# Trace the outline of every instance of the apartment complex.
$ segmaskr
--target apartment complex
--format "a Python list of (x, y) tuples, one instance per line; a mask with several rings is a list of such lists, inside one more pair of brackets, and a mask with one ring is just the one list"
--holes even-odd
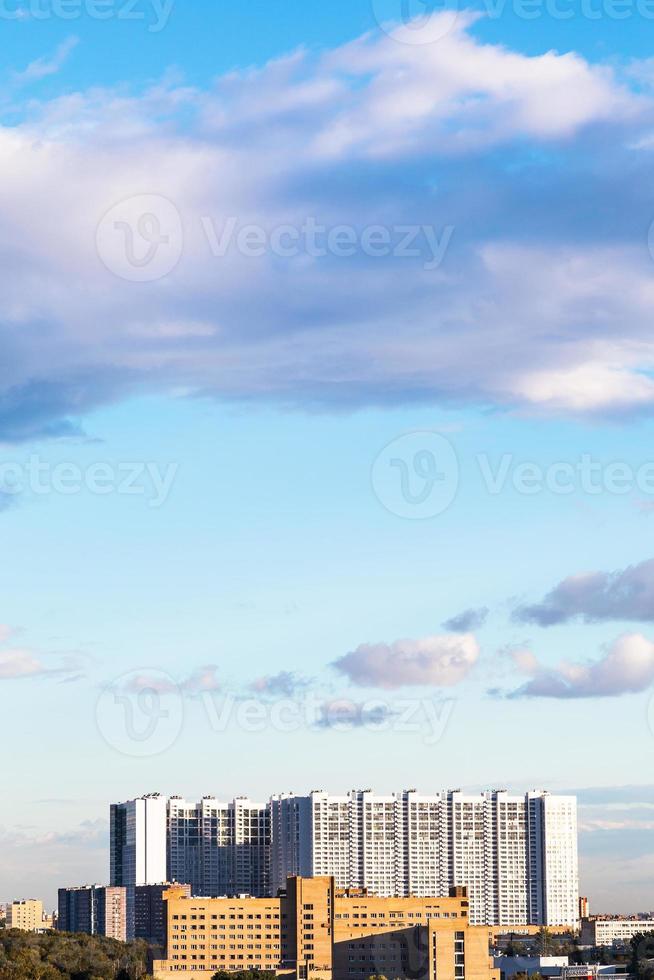
[(126, 889), (121, 887), (107, 887), (98, 885), (60, 888), (58, 892), (58, 906), (57, 929), (60, 931), (104, 936), (125, 942), (127, 937), (126, 920)]
[(305, 796), (274, 795), (268, 804), (255, 803), (244, 796), (226, 804), (206, 796), (198, 803), (157, 794), (111, 807), (111, 884), (128, 888), (128, 936), (134, 936), (134, 888), (169, 881), (189, 882), (193, 894), (211, 897), (244, 893), (256, 897), (274, 896), (290, 876), (333, 876), (338, 888), (363, 888), (382, 897), (444, 895), (451, 887), (464, 886), (469, 890), (471, 924), (480, 925), (537, 925), (577, 927), (578, 918), (576, 798), (534, 791), (518, 797), (501, 790), (475, 795), (449, 790), (427, 795), (411, 790), (385, 795), (356, 789), (340, 797), (317, 790)]
[(654, 932), (654, 919), (650, 919), (614, 917), (597, 917), (583, 919), (581, 925), (580, 941), (582, 945), (598, 947), (603, 946), (610, 946), (615, 942), (628, 943), (635, 934)]
[(318, 790), (304, 797), (289, 795), (273, 797), (270, 804), (272, 841), (271, 876), (273, 891), (282, 885), (287, 875), (333, 875), (339, 888), (364, 888), (381, 896), (423, 896), (446, 893), (451, 886), (467, 886), (470, 898), (470, 920), (473, 924), (507, 925), (524, 923), (576, 927), (578, 919), (578, 887), (576, 799), (535, 791), (519, 797), (500, 790), (472, 796), (455, 790), (426, 796), (411, 790), (383, 796), (367, 791), (354, 791), (338, 797)]
[(208, 977), (218, 970), (266, 969), (302, 979), (310, 975), (321, 980), (362, 980), (374, 974), (421, 980), (497, 980), (499, 974), (493, 969), (489, 954), (490, 929), (468, 924), (468, 901), (464, 889), (453, 890), (451, 898), (381, 898), (360, 890), (336, 889), (333, 877), (320, 876), (311, 878), (291, 877), (277, 898), (188, 898), (171, 889), (168, 894), (166, 959), (154, 963), (154, 976), (160, 980), (187, 972)]
[(32, 932), (37, 932), (52, 928), (52, 918), (44, 916), (43, 901), (35, 899), (22, 900), (6, 904), (6, 928)]

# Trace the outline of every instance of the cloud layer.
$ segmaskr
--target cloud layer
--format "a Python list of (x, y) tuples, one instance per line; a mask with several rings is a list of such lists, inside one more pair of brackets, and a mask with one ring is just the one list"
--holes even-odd
[(553, 669), (541, 664), (531, 651), (520, 649), (512, 653), (514, 663), (520, 672), (530, 676), (529, 681), (508, 696), (512, 698), (533, 698), (538, 697), (563, 699), (611, 697), (644, 691), (651, 687), (654, 680), (654, 644), (641, 634), (633, 633), (620, 636), (610, 645), (601, 659), (595, 662), (575, 663), (564, 661)]
[(617, 620), (654, 621), (654, 560), (648, 560), (617, 572), (589, 572), (568, 577), (558, 584), (540, 603), (520, 607), (514, 614), (514, 619), (520, 622), (537, 624), (545, 627), (568, 622), (577, 618), (590, 622)]
[[(402, 45), (379, 32), (318, 56), (298, 52), (256, 69), (222, 76), (211, 91), (195, 90), (171, 76), (137, 96), (122, 89), (75, 92), (47, 103), (26, 102), (20, 124), (0, 127), (0, 346), (0, 441), (75, 434), (81, 417), (98, 405), (148, 390), (329, 407), (425, 402), (490, 404), (578, 414), (649, 411), (654, 401), (652, 319), (654, 288), (645, 217), (654, 116), (648, 96), (631, 94), (609, 68), (591, 65), (575, 54), (529, 57), (475, 40), (471, 18), (462, 15), (455, 29), (435, 45)], [(396, 236), (398, 228), (415, 225), (444, 241), (444, 228), (454, 229), (439, 267), (429, 268), (428, 236), (421, 232), (414, 255), (329, 252), (285, 255), (268, 247), (256, 258), (230, 242), (223, 255), (212, 254), (212, 235), (220, 239), (231, 216), (237, 231), (252, 223), (268, 237), (283, 226), (302, 230), (310, 220), (328, 229), (345, 224), (359, 236), (372, 225)], [(183, 237), (179, 261), (166, 277), (154, 282), (126, 282), (104, 266), (96, 251), (97, 224), (115, 203), (128, 200), (126, 235), (144, 229), (141, 258), (158, 226), (144, 219), (142, 195), (165, 197), (179, 215)], [(69, 48), (28, 68), (36, 76), (61, 65)]]

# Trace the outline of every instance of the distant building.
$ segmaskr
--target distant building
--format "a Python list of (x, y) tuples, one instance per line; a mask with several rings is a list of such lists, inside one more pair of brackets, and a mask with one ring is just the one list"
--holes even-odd
[(45, 918), (42, 901), (34, 899), (15, 901), (6, 905), (6, 928), (32, 932), (47, 931), (52, 925), (52, 920)]
[(127, 939), (127, 896), (125, 887), (93, 885), (58, 889), (58, 907), (57, 930), (66, 932), (99, 935), (123, 941)]
[(654, 931), (654, 919), (645, 919), (613, 917), (609, 918), (591, 917), (582, 921), (580, 941), (582, 945), (599, 947), (604, 946), (610, 946), (615, 942), (628, 942), (636, 934)]
[(510, 980), (518, 974), (529, 976), (535, 974), (555, 980), (597, 980), (604, 977), (627, 977), (627, 967), (623, 964), (570, 966), (568, 956), (554, 957), (541, 956), (523, 957), (513, 957), (503, 956), (494, 958), (494, 966), (500, 970), (501, 980)]
[(579, 896), (579, 918), (580, 922), (584, 919), (589, 917), (590, 911), (588, 898), (584, 896)]
[(494, 965), (500, 972), (501, 980), (509, 980), (517, 974), (524, 974), (528, 976), (537, 973), (544, 977), (552, 977), (559, 978), (563, 968), (568, 966), (569, 960), (567, 956), (495, 956)]
[(514, 926), (518, 924), (578, 928), (577, 799), (536, 790), (519, 796), (500, 790), (470, 795), (457, 790), (425, 795), (411, 789), (380, 796), (369, 790), (354, 790), (338, 797), (318, 790), (305, 796), (277, 795), (264, 805), (241, 796), (226, 804), (208, 795), (199, 802), (153, 794), (110, 806), (111, 859), (110, 884), (127, 888), (127, 938), (135, 936), (135, 888), (170, 881), (188, 882), (194, 895), (212, 897), (245, 893), (254, 897), (274, 897), (290, 876), (333, 876), (338, 888), (364, 888), (382, 897), (443, 895), (456, 886), (468, 887), (471, 924)]

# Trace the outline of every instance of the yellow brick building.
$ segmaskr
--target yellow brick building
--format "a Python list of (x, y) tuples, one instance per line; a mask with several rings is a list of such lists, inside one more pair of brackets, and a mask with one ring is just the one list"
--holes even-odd
[(6, 914), (6, 928), (33, 932), (52, 927), (52, 920), (47, 921), (44, 917), (43, 904), (41, 900), (31, 899), (23, 901), (15, 901), (7, 905)]
[(155, 961), (154, 974), (160, 980), (180, 980), (179, 973), (192, 973), (201, 980), (207, 980), (217, 971), (263, 969), (303, 980), (365, 980), (375, 974), (410, 980), (499, 980), (489, 955), (490, 928), (468, 925), (468, 900), (464, 889), (456, 889), (446, 898), (380, 898), (359, 890), (337, 890), (331, 877), (302, 878), (290, 877), (284, 892), (274, 899), (244, 897), (207, 899), (184, 896), (173, 887), (167, 893), (167, 927), (166, 960)]

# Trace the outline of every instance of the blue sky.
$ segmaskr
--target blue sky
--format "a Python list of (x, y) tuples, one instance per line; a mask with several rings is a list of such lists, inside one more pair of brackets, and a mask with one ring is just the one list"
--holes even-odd
[[(582, 886), (596, 909), (647, 909), (652, 870), (654, 618), (652, 405), (654, 268), (650, 246), (654, 67), (646, 2), (578, 4), (510, 2), (446, 12), (411, 3), (404, 28), (400, 3), (153, 3), (110, 0), (100, 21), (89, 1), (62, 6), (30, 0), (1, 7), (3, 94), (0, 103), (0, 523), (3, 534), (0, 692), (6, 753), (0, 827), (0, 901), (37, 892), (52, 903), (57, 885), (107, 878), (107, 803), (149, 791), (261, 797), (282, 789), (543, 787), (580, 792)], [(154, 719), (152, 738), (130, 738), (126, 710), (143, 733)]]

